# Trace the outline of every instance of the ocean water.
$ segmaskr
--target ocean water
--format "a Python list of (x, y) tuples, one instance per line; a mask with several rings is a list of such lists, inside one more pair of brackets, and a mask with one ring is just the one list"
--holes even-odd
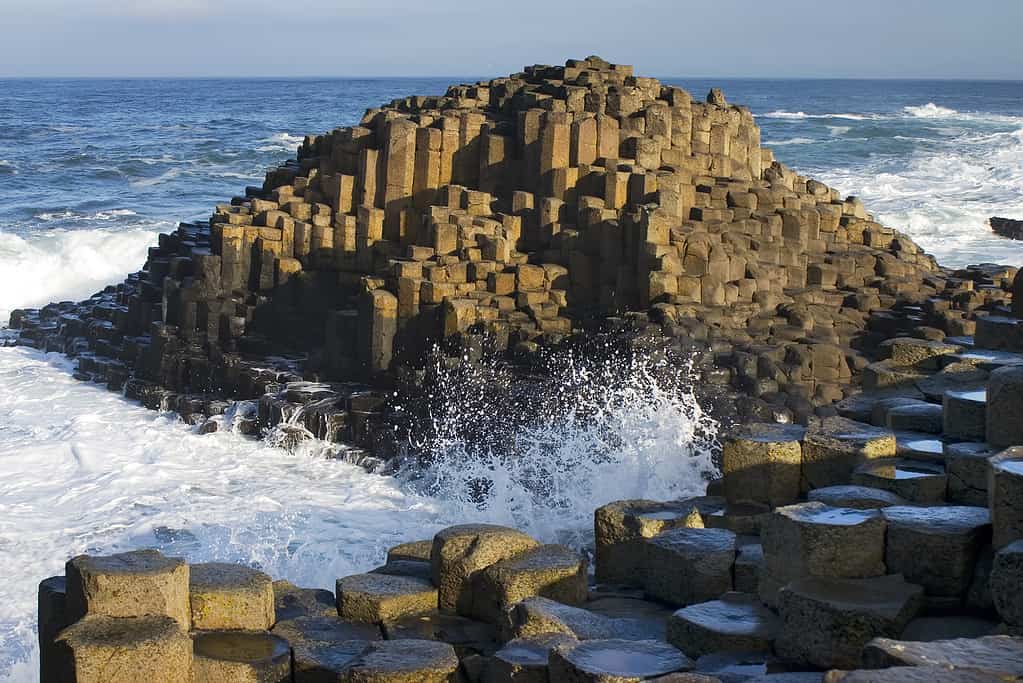
[[(0, 680), (35, 680), (35, 587), (40, 579), (59, 572), (69, 555), (155, 545), (194, 561), (217, 559), (246, 562), (304, 585), (331, 587), (335, 578), (379, 563), (388, 545), (428, 536), (445, 524), (476, 520), (515, 524), (545, 539), (584, 544), (593, 507), (616, 498), (694, 495), (702, 491), (714, 429), (684, 385), (663, 387), (640, 361), (623, 379), (593, 368), (572, 368), (553, 391), (580, 410), (511, 435), (521, 456), (510, 461), (458, 440), (458, 423), (480, 416), (471, 391), (445, 392), (434, 465), (414, 479), (377, 476), (324, 456), (313, 444), (291, 453), (224, 431), (201, 437), (171, 416), (147, 411), (102, 388), (74, 381), (66, 358), (22, 348), (0, 348), (0, 575)], [(452, 79), (325, 80), (0, 80), (0, 322), (13, 308), (84, 296), (139, 267), (158, 232), (171, 230), (177, 221), (207, 217), (211, 207), (261, 180), (264, 169), (292, 155), (303, 135), (355, 123), (366, 108), (409, 93), (442, 93)], [(765, 141), (783, 162), (862, 198), (885, 222), (905, 230), (949, 266), (988, 260), (1020, 264), (1023, 244), (993, 237), (985, 221), (993, 215), (1023, 216), (1023, 83), (664, 79), (700, 93), (720, 85), (730, 100), (747, 104), (758, 115)]]

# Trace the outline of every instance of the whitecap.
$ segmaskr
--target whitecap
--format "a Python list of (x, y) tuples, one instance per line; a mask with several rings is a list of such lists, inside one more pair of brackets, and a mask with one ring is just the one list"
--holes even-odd
[(814, 144), (822, 141), (806, 138), (797, 137), (792, 139), (777, 141), (765, 141), (763, 146), (772, 147), (794, 145)]
[(14, 175), (18, 173), (18, 171), (14, 164), (4, 159), (0, 159), (0, 174)]
[(41, 306), (52, 301), (85, 298), (107, 285), (138, 269), (145, 261), (148, 249), (155, 242), (159, 232), (173, 227), (170, 221), (129, 228), (52, 230), (24, 235), (4, 234), (0, 244), (0, 326), (6, 325), (11, 309)]
[(836, 137), (840, 137), (850, 132), (851, 128), (850, 126), (827, 126), (832, 136)]
[(927, 104), (916, 106), (908, 106), (904, 107), (903, 111), (913, 117), (920, 118), (950, 118), (959, 115), (958, 111), (954, 109), (941, 106), (929, 101)]
[(758, 115), (764, 118), (802, 120), (800, 119), (833, 119), (864, 120), (880, 118), (882, 116), (875, 114), (867, 115), (863, 114), (847, 113), (838, 113), (808, 114), (802, 111), (793, 112), (783, 111), (775, 111), (764, 114)]
[(181, 174), (181, 170), (177, 168), (172, 168), (156, 177), (137, 180), (130, 183), (132, 186), (139, 187), (146, 187), (158, 185), (175, 178)]
[(255, 147), (257, 151), (269, 152), (294, 151), (298, 145), (302, 144), (305, 138), (303, 136), (295, 135), (285, 132), (274, 134), (274, 135), (260, 141), (268, 144)]

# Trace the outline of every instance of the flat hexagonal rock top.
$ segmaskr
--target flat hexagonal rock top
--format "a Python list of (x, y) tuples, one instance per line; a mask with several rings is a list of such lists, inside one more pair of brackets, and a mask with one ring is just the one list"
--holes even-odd
[(272, 583), (268, 575), (255, 569), (234, 563), (202, 563), (190, 565), (189, 588), (201, 590), (214, 589), (261, 591), (267, 583)]
[[(419, 680), (425, 681), (444, 680), (458, 668), (459, 661), (452, 646), (438, 641), (408, 639), (372, 642), (358, 657), (351, 661), (348, 670), (350, 678), (354, 681), (386, 680), (385, 675), (394, 676), (396, 680)], [(397, 678), (402, 675), (410, 678)], [(414, 679), (410, 676), (420, 676)]]
[(73, 558), (68, 562), (83, 572), (88, 571), (95, 574), (120, 575), (155, 574), (169, 572), (185, 564), (182, 558), (164, 556), (158, 551), (154, 549), (144, 549), (133, 551), (103, 556), (81, 555)]
[(208, 658), (233, 662), (256, 663), (268, 662), (290, 656), (290, 646), (286, 640), (273, 634), (258, 632), (221, 631), (196, 633), (193, 639), (193, 650), (196, 655)]
[(878, 519), (880, 515), (877, 511), (851, 508), (837, 508), (821, 503), (809, 502), (779, 508), (775, 510), (775, 514), (781, 515), (796, 523), (816, 525), (848, 527)]
[(378, 625), (345, 620), (335, 616), (315, 615), (301, 616), (279, 622), (274, 625), (272, 632), (288, 641), (293, 646), (308, 642), (337, 643), (356, 640), (365, 641), (381, 640), (382, 636)]
[(770, 610), (764, 607), (756, 596), (734, 592), (723, 594), (720, 599), (688, 606), (676, 611), (672, 618), (686, 621), (704, 630), (724, 635), (745, 636), (767, 640), (773, 640), (781, 623), (778, 617)]
[(433, 543), (433, 539), (428, 540), (414, 541), (400, 544), (389, 549), (387, 555), (387, 562), (404, 560), (421, 561), (429, 562), (431, 558)]
[(833, 671), (828, 673), (824, 679), (824, 683), (1004, 683), (1004, 679), (978, 670), (960, 669), (951, 670), (943, 667), (897, 667), (889, 669), (873, 670)]
[(875, 509), (898, 505), (905, 505), (908, 501), (897, 495), (888, 491), (871, 487), (852, 485), (837, 485), (811, 490), (806, 494), (809, 501), (820, 502), (833, 507), (863, 509)]
[(660, 547), (682, 556), (699, 556), (706, 553), (736, 551), (736, 536), (734, 532), (725, 529), (705, 528), (678, 528), (663, 532), (647, 540), (647, 543)]
[(583, 641), (577, 644), (564, 644), (553, 649), (550, 661), (550, 680), (573, 680), (569, 676), (581, 674), (597, 677), (617, 677), (623, 680), (638, 680), (692, 669), (693, 663), (682, 652), (662, 641), (650, 640), (636, 641), (617, 639)]
[(798, 442), (802, 440), (806, 433), (806, 428), (799, 425), (772, 423), (755, 423), (742, 426), (735, 430), (728, 438), (761, 443), (777, 443)]
[(563, 633), (581, 640), (616, 638), (638, 640), (660, 639), (664, 634), (664, 623), (655, 623), (648, 619), (624, 618), (614, 618), (582, 608), (569, 606), (541, 597), (533, 597), (516, 604), (508, 611), (505, 629), (507, 638), (531, 637), (546, 633)]
[(901, 576), (891, 575), (874, 578), (860, 579), (839, 579), (812, 577), (805, 577), (794, 581), (782, 589), (840, 611), (876, 614), (892, 620), (900, 618), (907, 606), (916, 599), (922, 597), (922, 587), (906, 582)]
[(1005, 677), (1023, 677), (1023, 639), (1006, 636), (984, 636), (986, 637), (944, 640), (929, 642), (904, 641), (884, 638), (875, 638), (864, 647), (863, 664), (870, 667), (879, 668), (911, 666), (916, 667), (933, 666), (975, 669)]
[(283, 580), (273, 581), (273, 587), (275, 599), (275, 621), (279, 622), (304, 616), (325, 616), (336, 615), (336, 606), (334, 594), (329, 590), (301, 588)]
[(971, 533), (990, 524), (990, 514), (988, 508), (969, 506), (945, 506), (923, 507), (904, 505), (884, 508), (881, 513), (885, 518), (890, 528), (895, 527), (906, 528), (918, 533), (940, 535), (959, 535)]
[(86, 647), (95, 646), (107, 648), (130, 649), (145, 643), (151, 643), (180, 636), (187, 637), (180, 627), (179, 623), (170, 617), (160, 615), (125, 618), (98, 616), (87, 617), (73, 624), (58, 635), (58, 641), (63, 640), (75, 647), (81, 646)]
[(576, 643), (576, 639), (566, 634), (556, 633), (548, 633), (532, 637), (512, 639), (492, 656), (510, 665), (521, 667), (546, 667), (549, 661), (551, 650), (560, 645)]

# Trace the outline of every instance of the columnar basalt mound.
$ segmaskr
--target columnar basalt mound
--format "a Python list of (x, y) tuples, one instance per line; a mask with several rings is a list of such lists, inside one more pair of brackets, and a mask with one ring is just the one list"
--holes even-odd
[[(306, 138), (295, 158), (268, 172), (264, 184), (215, 208), (209, 222), (183, 224), (153, 247), (143, 270), (81, 304), (63, 303), (11, 314), (19, 342), (76, 356), (79, 377), (104, 382), (151, 407), (174, 409), (194, 423), (226, 410), (224, 399), (253, 399), (275, 393), (244, 426), (254, 430), (294, 420), (295, 439), (305, 435), (377, 447), (374, 429), (386, 407), (378, 390), (403, 380), (436, 344), (456, 356), (512, 350), (519, 359), (583, 330), (631, 328), (702, 345), (703, 384), (742, 393), (741, 416), (805, 421), (848, 393), (861, 377), (871, 388), (912, 381), (915, 370), (884, 359), (880, 341), (903, 333), (934, 339), (973, 333), (976, 317), (1007, 302), (1012, 270), (988, 266), (949, 273), (904, 235), (873, 220), (860, 201), (783, 167), (763, 146), (753, 114), (715, 90), (702, 102), (679, 88), (634, 75), (631, 68), (592, 57), (558, 66), (533, 66), (506, 78), (452, 87), (442, 96), (412, 96), (366, 112), (359, 124)], [(291, 387), (305, 379), (327, 383)]]

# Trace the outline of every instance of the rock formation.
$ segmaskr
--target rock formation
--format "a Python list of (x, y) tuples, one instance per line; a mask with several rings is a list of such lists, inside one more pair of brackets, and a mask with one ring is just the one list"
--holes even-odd
[(990, 217), (989, 224), (994, 232), (999, 235), (1012, 239), (1023, 239), (1023, 221), (997, 217)]
[[(371, 446), (386, 401), (369, 389), (390, 387), (437, 345), (457, 356), (464, 349), (511, 352), (521, 358), (579, 332), (626, 319), (632, 327), (699, 346), (704, 384), (743, 396), (741, 418), (779, 416), (803, 423), (855, 389), (863, 369), (879, 358), (879, 342), (900, 332), (939, 338), (973, 333), (975, 314), (1005, 304), (1014, 269), (942, 270), (906, 236), (874, 221), (860, 202), (774, 162), (749, 109), (729, 104), (718, 89), (696, 102), (687, 92), (632, 73), (632, 68), (592, 57), (557, 67), (533, 66), (506, 78), (452, 87), (441, 97), (409, 97), (366, 112), (360, 124), (305, 139), (296, 158), (268, 172), (264, 184), (215, 208), (208, 223), (183, 224), (153, 247), (143, 270), (85, 302), (52, 304), (37, 311), (15, 311), (10, 320), (20, 342), (77, 356), (79, 377), (103, 382), (152, 407), (172, 408), (194, 422), (224, 410), (224, 399), (265, 399), (253, 431), (279, 423), (304, 405), (305, 429), (319, 437)], [(305, 379), (332, 383), (291, 386)]]

